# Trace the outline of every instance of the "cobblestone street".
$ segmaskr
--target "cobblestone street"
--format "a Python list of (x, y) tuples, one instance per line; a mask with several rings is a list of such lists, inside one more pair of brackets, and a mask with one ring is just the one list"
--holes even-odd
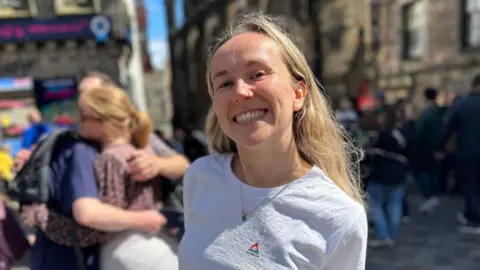
[(410, 198), (412, 219), (410, 223), (402, 226), (396, 247), (392, 249), (380, 250), (369, 250), (367, 262), (367, 270), (455, 270), (476, 270), (480, 269), (480, 236), (469, 235), (457, 233), (456, 227), (458, 223), (456, 219), (456, 212), (462, 209), (462, 205), (460, 199), (442, 198), (442, 203), (434, 214), (426, 215), (420, 214), (417, 210), (421, 199), (416, 195)]
[[(400, 233), (398, 242), (396, 247), (392, 249), (380, 250), (369, 250), (367, 262), (367, 270), (476, 270), (480, 269), (480, 236), (465, 235), (457, 233), (456, 228), (457, 222), (454, 214), (462, 208), (460, 199), (442, 198), (442, 203), (436, 212), (430, 215), (424, 215), (420, 214), (416, 211), (421, 200), (417, 194), (409, 198), (411, 205), (412, 219), (410, 223), (402, 226)], [(15, 270), (29, 270), (25, 267), (26, 259), (23, 263), (13, 268)]]

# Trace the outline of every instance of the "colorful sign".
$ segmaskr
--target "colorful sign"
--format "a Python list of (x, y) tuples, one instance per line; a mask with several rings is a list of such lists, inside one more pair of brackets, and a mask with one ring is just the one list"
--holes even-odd
[(82, 39), (87, 39), (94, 38), (101, 42), (106, 40), (111, 31), (111, 18), (106, 16), (86, 15), (80, 16), (73, 16), (42, 19), (29, 19), (3, 20), (0, 26), (0, 44), (4, 43), (53, 40)]
[(88, 14), (97, 13), (101, 11), (101, 5), (100, 0), (85, 0), (81, 1), (67, 0), (55, 0), (54, 5), (55, 3), (55, 10), (58, 15), (63, 15), (84, 14)]
[(68, 126), (73, 124), (78, 118), (77, 93), (77, 82), (75, 77), (62, 77), (43, 80), (34, 80), (35, 90), (35, 100), (44, 120), (60, 126)]
[(33, 86), (33, 81), (31, 77), (23, 77), (21, 78), (0, 78), (0, 92), (6, 92), (25, 91), (32, 90)]
[(0, 18), (17, 18), (28, 17), (36, 15), (37, 11), (35, 0), (0, 0)]

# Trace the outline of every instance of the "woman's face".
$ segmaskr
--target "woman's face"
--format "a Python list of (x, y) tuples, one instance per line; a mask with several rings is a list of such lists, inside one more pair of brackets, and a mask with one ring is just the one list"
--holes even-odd
[(97, 141), (102, 141), (102, 138), (104, 138), (103, 123), (101, 120), (93, 116), (93, 114), (88, 106), (87, 107), (81, 99), (79, 103), (80, 115), (80, 129), (79, 131), (82, 136), (89, 139)]
[(308, 92), (303, 82), (295, 82), (283, 61), (280, 49), (275, 42), (263, 35), (255, 33), (246, 33), (235, 36), (221, 47), (214, 55), (211, 65), (211, 78), (213, 82), (213, 106), (220, 125), (225, 134), (233, 140), (239, 147), (250, 147), (269, 139), (273, 137), (282, 138), (286, 135), (291, 135), (293, 112), (302, 109), (304, 98)]

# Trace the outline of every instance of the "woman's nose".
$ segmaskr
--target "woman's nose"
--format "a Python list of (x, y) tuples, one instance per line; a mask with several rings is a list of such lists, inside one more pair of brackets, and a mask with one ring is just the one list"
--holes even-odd
[(235, 93), (234, 100), (236, 102), (240, 102), (247, 99), (251, 98), (253, 95), (253, 93), (250, 85), (246, 83), (242, 80), (239, 80), (235, 86), (234, 93)]

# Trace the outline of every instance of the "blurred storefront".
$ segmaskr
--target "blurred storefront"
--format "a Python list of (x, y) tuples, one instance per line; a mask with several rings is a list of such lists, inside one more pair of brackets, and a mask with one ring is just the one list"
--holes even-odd
[(28, 121), (27, 117), (29, 112), (35, 107), (33, 80), (31, 77), (23, 77), (21, 78), (0, 78), (0, 112), (2, 144), (8, 146), (12, 154), (16, 153), (20, 147), (21, 142), (20, 138), (23, 132), (24, 128), (28, 125)]
[(383, 95), (385, 99), (385, 102), (389, 104), (393, 104), (399, 100), (411, 99), (411, 97), (414, 86), (414, 79), (412, 75), (399, 75), (397, 76), (391, 76), (379, 79), (378, 83), (378, 87), (383, 90)]
[(4, 1), (0, 6), (0, 115), (4, 140), (17, 138), (27, 123), (27, 113), (35, 108), (40, 110), (44, 118), (50, 122), (63, 125), (71, 123), (77, 116), (75, 103), (77, 92), (77, 80), (89, 71), (98, 71), (108, 74), (119, 83), (121, 66), (126, 66), (130, 52), (128, 41), (129, 22), (123, 2), (112, 0), (69, 1), (57, 0), (48, 1), (21, 0), (17, 1)]

